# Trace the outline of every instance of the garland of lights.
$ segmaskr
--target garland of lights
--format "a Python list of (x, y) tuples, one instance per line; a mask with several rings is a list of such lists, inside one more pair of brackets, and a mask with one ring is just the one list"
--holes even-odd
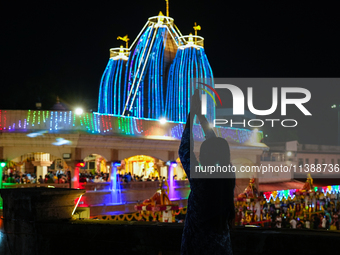
[(98, 105), (98, 112), (102, 113), (113, 114), (119, 115), (121, 112), (122, 107), (121, 102), (121, 92), (123, 88), (124, 80), (122, 80), (122, 73), (127, 62), (123, 59), (116, 59), (110, 58), (106, 68), (103, 74), (100, 85)]
[[(7, 110), (9, 111), (0, 110), (0, 130), (2, 133), (11, 132), (36, 132), (67, 133), (71, 131), (80, 131), (95, 134), (103, 134), (112, 135), (117, 134), (135, 136), (139, 137), (152, 136), (156, 135), (170, 137), (177, 140), (181, 139), (184, 128), (184, 124), (177, 122), (169, 122), (165, 125), (161, 125), (159, 121), (141, 118), (126, 117), (94, 113), (84, 113), (80, 115), (75, 114), (71, 111), (23, 111)], [(262, 138), (263, 133), (259, 131), (255, 133), (253, 131), (245, 129), (231, 128), (213, 128), (218, 136), (237, 143), (243, 143), (247, 142), (254, 143), (258, 143)], [(197, 141), (202, 141), (205, 139), (203, 130), (200, 125), (194, 125), (193, 129), (194, 137)], [(39, 116), (45, 116), (42, 122)]]
[[(289, 190), (282, 190), (267, 192), (263, 192), (264, 197), (265, 197), (267, 202), (271, 202), (270, 201), (272, 198), (274, 202), (278, 197), (281, 202), (283, 198), (288, 199), (289, 197), (292, 199), (294, 199), (296, 191), (297, 192), (301, 190), (297, 189), (291, 189)], [(326, 196), (328, 192), (330, 194), (333, 192), (337, 194), (338, 193), (340, 193), (340, 186), (338, 185), (334, 185), (332, 186), (328, 186), (320, 187), (320, 191)], [(317, 192), (319, 188), (318, 187), (314, 187), (314, 191)]]

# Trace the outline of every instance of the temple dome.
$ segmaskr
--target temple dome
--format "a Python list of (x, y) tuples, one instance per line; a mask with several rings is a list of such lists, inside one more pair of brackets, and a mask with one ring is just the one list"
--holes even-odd
[[(98, 113), (111, 114), (119, 116), (123, 115), (157, 120), (165, 117), (170, 121), (184, 122), (189, 109), (190, 95), (197, 86), (189, 87), (191, 79), (199, 78), (213, 86), (212, 80), (213, 76), (211, 68), (204, 51), (203, 44), (203, 38), (199, 36), (183, 36), (175, 25), (173, 19), (163, 15), (160, 11), (159, 15), (149, 18), (147, 22), (137, 37), (129, 48), (124, 48), (124, 54), (119, 54), (118, 49), (115, 51), (110, 51), (110, 58), (101, 80), (98, 104)], [(207, 112), (210, 115), (215, 113)]]

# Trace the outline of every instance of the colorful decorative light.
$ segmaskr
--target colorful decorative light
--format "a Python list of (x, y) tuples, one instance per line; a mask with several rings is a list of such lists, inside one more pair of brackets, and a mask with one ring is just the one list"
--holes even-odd
[[(295, 195), (295, 193), (299, 191), (299, 189), (292, 189), (288, 190), (284, 190), (269, 192), (263, 192), (265, 199), (266, 197), (267, 202), (270, 202), (270, 200), (272, 197), (275, 202), (277, 196), (278, 196), (281, 202), (284, 196), (287, 200), (289, 196), (292, 199), (294, 199)], [(334, 186), (330, 186), (322, 187), (321, 189), (325, 196), (328, 193), (326, 192), (332, 193), (330, 192), (338, 193), (340, 192), (339, 185), (332, 185)], [(314, 191), (316, 192), (318, 191), (318, 187), (314, 187)]]
[(123, 75), (126, 64), (126, 60), (122, 59), (114, 59), (110, 58), (102, 77), (100, 87), (98, 101), (98, 112), (100, 113), (113, 114), (117, 115), (121, 114), (123, 107), (121, 100), (122, 96), (121, 94), (124, 89), (124, 77)]
[[(28, 133), (27, 136), (32, 138), (38, 136), (42, 136), (46, 133), (67, 133), (77, 131), (85, 132), (93, 134), (110, 135), (126, 135), (140, 137), (156, 136), (159, 138), (180, 140), (184, 129), (184, 124), (167, 120), (167, 124), (163, 125), (157, 120), (117, 116), (105, 114), (91, 113), (84, 113), (81, 115), (77, 115), (70, 111), (20, 111), (12, 110), (6, 111), (0, 110), (1, 114), (0, 123), (3, 123), (0, 132), (5, 133), (9, 132), (24, 133)], [(262, 137), (259, 135), (256, 141), (252, 140), (252, 130), (232, 128), (227, 127), (225, 128), (214, 128), (217, 135), (230, 141), (237, 143), (253, 142), (258, 143)], [(194, 139), (202, 142), (205, 138), (204, 133), (200, 125), (194, 125), (193, 129)], [(34, 114), (36, 116), (45, 116), (45, 121), (39, 121), (39, 118), (33, 118)], [(257, 133), (262, 134), (262, 132)]]

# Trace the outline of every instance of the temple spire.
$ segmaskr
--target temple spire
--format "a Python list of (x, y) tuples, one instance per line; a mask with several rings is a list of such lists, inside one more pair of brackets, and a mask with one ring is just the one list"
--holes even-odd
[(201, 30), (201, 29), (200, 25), (197, 25), (196, 21), (194, 24), (194, 27), (193, 27), (195, 31), (195, 43), (197, 40), (197, 31), (200, 30)]

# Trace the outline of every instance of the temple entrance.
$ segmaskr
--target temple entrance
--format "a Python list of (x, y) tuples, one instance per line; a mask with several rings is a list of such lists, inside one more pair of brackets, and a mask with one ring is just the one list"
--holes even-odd
[(119, 173), (123, 175), (127, 173), (131, 173), (131, 175), (139, 176), (140, 177), (144, 179), (147, 178), (160, 178), (161, 174), (161, 173), (165, 173), (167, 172), (167, 168), (164, 161), (161, 160), (150, 156), (142, 155), (137, 155), (125, 159), (124, 162), (125, 164), (120, 167), (119, 172)]

